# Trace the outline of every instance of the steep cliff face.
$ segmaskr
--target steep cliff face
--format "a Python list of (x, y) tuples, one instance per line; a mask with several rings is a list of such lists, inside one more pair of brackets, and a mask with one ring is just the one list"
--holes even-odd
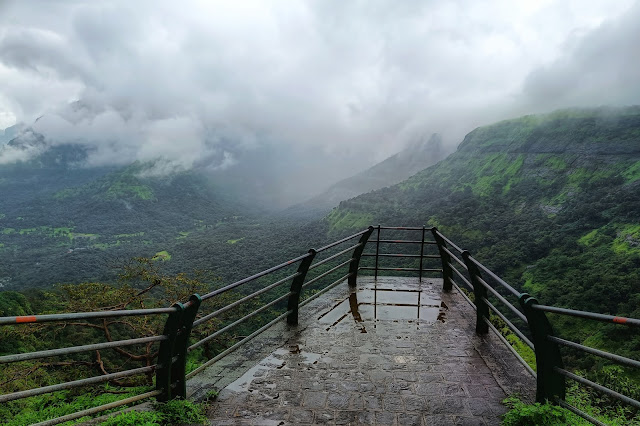
[(569, 110), (542, 116), (528, 116), (479, 128), (469, 133), (454, 154), (401, 183), (343, 202), (324, 219), (333, 232), (360, 227), (363, 222), (389, 224), (426, 224), (438, 227), (515, 284), (532, 291), (544, 299), (569, 306), (594, 310), (640, 314), (637, 306), (629, 302), (640, 296), (640, 124), (640, 108)]

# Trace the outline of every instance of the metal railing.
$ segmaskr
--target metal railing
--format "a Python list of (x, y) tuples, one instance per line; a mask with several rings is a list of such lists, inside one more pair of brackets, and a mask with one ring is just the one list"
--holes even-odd
[[(366, 229), (317, 249), (310, 249), (307, 253), (203, 295), (192, 295), (185, 304), (178, 303), (169, 308), (106, 311), (0, 318), (0, 326), (133, 316), (167, 316), (162, 334), (151, 336), (33, 352), (0, 356), (0, 364), (4, 364), (134, 345), (159, 343), (157, 363), (143, 367), (32, 389), (0, 395), (0, 403), (62, 390), (108, 382), (119, 378), (145, 374), (155, 376), (155, 390), (40, 423), (50, 425), (72, 420), (154, 397), (161, 401), (186, 397), (186, 380), (245, 344), (276, 323), (286, 318), (288, 325), (298, 325), (300, 308), (346, 280), (351, 287), (355, 285), (359, 271), (370, 271), (376, 279), (381, 271), (416, 273), (421, 281), (426, 274), (437, 274), (443, 278), (443, 291), (451, 291), (454, 287), (476, 310), (476, 332), (482, 335), (492, 330), (507, 346), (537, 381), (536, 398), (538, 402), (551, 401), (596, 424), (601, 422), (565, 402), (565, 379), (573, 380), (639, 409), (640, 402), (565, 370), (563, 365), (560, 347), (567, 347), (600, 357), (628, 367), (640, 367), (639, 361), (562, 339), (554, 335), (547, 313), (572, 316), (634, 327), (640, 326), (640, 320), (541, 305), (530, 295), (518, 291), (436, 229), (427, 227), (391, 227), (378, 225)], [(186, 362), (188, 353), (210, 343), (264, 313), (277, 316), (209, 359), (186, 375)], [(537, 373), (519, 355), (490, 321), (492, 315), (498, 318), (523, 342), (535, 352)], [(260, 307), (192, 342), (192, 329), (197, 330), (214, 319), (220, 319), (250, 302), (260, 300)], [(246, 287), (251, 282), (250, 293), (211, 312), (206, 311), (206, 302)], [(380, 264), (388, 260), (404, 262), (400, 268)], [(368, 243), (376, 249), (373, 253), (363, 253)], [(404, 232), (415, 235), (404, 240), (397, 235)], [(360, 265), (362, 259), (373, 261), (373, 265)], [(263, 299), (272, 291), (277, 294), (268, 301)], [(394, 247), (395, 252), (385, 252), (387, 246)], [(296, 272), (286, 273), (296, 265)], [(274, 280), (262, 286), (263, 280)], [(507, 307), (505, 314), (498, 306)], [(369, 239), (376, 231), (376, 239)], [(473, 300), (463, 290), (467, 289)], [(286, 308), (278, 308), (286, 303)]]
[[(491, 322), (491, 315), (498, 317), (520, 340), (534, 351), (536, 362), (536, 373), (507, 342), (503, 339), (514, 354), (532, 375), (536, 376), (536, 401), (542, 403), (548, 401), (559, 405), (590, 422), (599, 425), (603, 423), (565, 401), (566, 391), (566, 379), (572, 380), (635, 408), (640, 408), (640, 402), (564, 369), (561, 347), (568, 347), (592, 355), (607, 359), (615, 363), (628, 367), (640, 368), (640, 361), (604, 351), (557, 337), (546, 314), (549, 313), (586, 319), (632, 327), (640, 327), (640, 320), (636, 319), (543, 305), (527, 293), (521, 293), (460, 247), (434, 228), (433, 231), (442, 256), (443, 276), (446, 288), (448, 280), (476, 309), (476, 333), (485, 334), (491, 329), (498, 334), (500, 333)], [(507, 314), (503, 313), (490, 299), (507, 308)], [(467, 288), (473, 295), (473, 302), (461, 288)], [(518, 300), (514, 303), (510, 302), (509, 298)], [(519, 329), (518, 322), (526, 331)]]
[[(374, 228), (370, 227), (318, 249), (310, 249), (307, 253), (201, 296), (194, 293), (185, 304), (178, 303), (168, 308), (121, 310), (8, 317), (0, 317), (0, 326), (14, 325), (25, 326), (31, 324), (139, 316), (167, 315), (162, 334), (144, 337), (0, 356), (0, 364), (37, 360), (57, 356), (64, 356), (92, 351), (125, 347), (133, 345), (159, 343), (157, 363), (143, 367), (0, 395), (0, 404), (48, 393), (109, 382), (117, 379), (145, 374), (155, 376), (155, 390), (39, 423), (37, 425), (54, 425), (130, 404), (142, 402), (154, 397), (159, 401), (186, 397), (186, 380), (249, 341), (277, 322), (285, 318), (290, 325), (298, 324), (299, 308), (345, 280), (355, 286), (362, 251)], [(186, 375), (186, 362), (188, 353), (228, 332), (285, 301), (287, 305), (286, 311), (210, 359)], [(288, 290), (249, 313), (191, 344), (192, 330), (269, 292), (285, 286), (290, 283)], [(297, 265), (296, 271), (232, 302), (212, 312), (204, 312), (205, 302), (229, 293), (259, 279), (267, 279), (274, 274)], [(359, 242), (313, 263), (318, 258), (357, 238)], [(326, 286), (322, 278), (331, 279), (341, 269), (348, 269), (346, 273)], [(306, 281), (308, 272), (314, 270), (320, 273), (316, 276)], [(309, 293), (309, 297), (303, 298), (303, 289)], [(343, 262), (341, 257), (349, 257)], [(323, 286), (319, 291), (316, 286)]]

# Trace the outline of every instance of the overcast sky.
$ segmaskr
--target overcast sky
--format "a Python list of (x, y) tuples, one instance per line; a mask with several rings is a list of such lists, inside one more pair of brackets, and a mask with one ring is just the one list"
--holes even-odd
[(357, 159), (363, 167), (379, 161), (412, 141), (439, 131), (449, 144), (456, 144), (474, 127), (507, 117), (571, 106), (629, 105), (640, 104), (640, 3), (629, 0), (570, 0), (344, 1), (88, 1), (0, 1), (0, 128), (42, 117), (34, 127), (46, 136), (49, 144), (80, 141), (97, 147), (91, 161), (96, 164), (119, 163), (165, 157), (172, 166), (188, 168), (205, 158), (216, 158), (222, 168), (235, 162), (234, 151), (269, 146), (306, 156), (316, 153), (323, 158)]

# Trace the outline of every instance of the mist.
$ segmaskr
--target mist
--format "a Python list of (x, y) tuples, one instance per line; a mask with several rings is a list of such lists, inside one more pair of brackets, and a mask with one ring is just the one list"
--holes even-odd
[(263, 169), (282, 185), (282, 203), (298, 201), (393, 154), (416, 140), (438, 132), (451, 151), (472, 128), (505, 118), (575, 106), (627, 105), (640, 103), (640, 55), (640, 3), (631, 1), (557, 1), (513, 2), (507, 1), (403, 2), (383, 1), (217, 2), (121, 1), (83, 2), (70, 0), (57, 2), (31, 1), (0, 2), (0, 128), (26, 122), (45, 137), (45, 146), (0, 150), (0, 163), (22, 161), (54, 145), (73, 143), (91, 147), (86, 166), (150, 162), (149, 176), (191, 169), (255, 171), (261, 158)]

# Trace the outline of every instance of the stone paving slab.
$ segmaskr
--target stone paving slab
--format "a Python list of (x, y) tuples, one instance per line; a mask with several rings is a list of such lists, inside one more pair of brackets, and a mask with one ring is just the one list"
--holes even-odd
[(515, 392), (531, 400), (535, 391), (535, 381), (495, 334), (480, 337), (475, 334), (475, 311), (455, 290), (450, 293), (441, 293), (442, 280), (398, 277), (360, 277), (356, 292), (350, 292), (346, 282), (304, 307), (300, 312), (301, 324), (295, 328), (279, 323), (242, 348), (210, 367), (187, 383), (193, 399), (202, 398), (210, 389), (219, 390), (219, 396), (208, 415), (213, 425), (291, 425), (314, 424), (444, 425), (492, 425), (500, 423), (500, 415), (507, 411), (500, 401)]

